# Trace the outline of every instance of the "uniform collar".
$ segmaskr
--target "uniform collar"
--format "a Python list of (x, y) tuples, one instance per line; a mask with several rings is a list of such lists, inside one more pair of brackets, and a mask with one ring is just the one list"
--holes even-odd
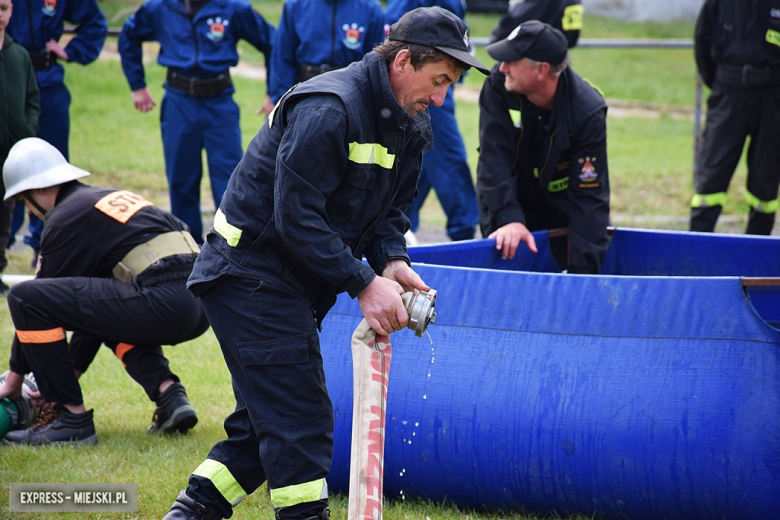
[(82, 187), (87, 186), (77, 180), (73, 180), (61, 185), (60, 189), (55, 200), (55, 207), (65, 200), (68, 197), (76, 190)]

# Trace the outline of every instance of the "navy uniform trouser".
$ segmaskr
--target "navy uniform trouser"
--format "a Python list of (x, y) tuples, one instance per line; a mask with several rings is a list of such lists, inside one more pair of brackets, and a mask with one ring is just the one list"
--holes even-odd
[(334, 416), (327, 390), (314, 313), (310, 302), (281, 282), (254, 280), (223, 276), (201, 298), (231, 374), (236, 402), (235, 411), (226, 418), (224, 425), (228, 438), (214, 445), (207, 458), (190, 476), (187, 494), (198, 502), (218, 510), (225, 517), (232, 515), (232, 507), (267, 481), (277, 518), (294, 520), (315, 516), (328, 505), (326, 479), (332, 459)]
[[(208, 329), (208, 322), (200, 302), (186, 290), (186, 278), (159, 283), (149, 287), (103, 278), (62, 278), (37, 279), (21, 283), (11, 288), (8, 294), (8, 304), (16, 332), (10, 369), (18, 373), (33, 372), (44, 401), (79, 405), (84, 401), (74, 371), (74, 365), (64, 331), (73, 331), (73, 346), (76, 350), (74, 357), (79, 358), (78, 350), (88, 351), (104, 341), (125, 364), (128, 374), (140, 384), (152, 400), (157, 399), (159, 384), (168, 378), (179, 380), (170, 371), (160, 345), (172, 345), (198, 337)], [(21, 357), (16, 355), (20, 346), (23, 353)]]
[(164, 95), (160, 111), (162, 137), (172, 213), (188, 225), (192, 235), (198, 243), (203, 243), (203, 228), (200, 207), (200, 186), (202, 174), (202, 149), (206, 150), (209, 176), (215, 208), (219, 207), (231, 174), (243, 155), (239, 122), (240, 111), (229, 92), (207, 98), (196, 98), (171, 88)]
[(712, 232), (724, 203), (729, 184), (742, 154), (746, 139), (751, 137), (747, 152), (748, 174), (746, 199), (751, 208), (746, 233), (751, 234), (771, 234), (778, 205), (778, 187), (780, 183), (780, 100), (780, 87), (773, 90), (725, 90), (716, 84), (708, 101), (707, 119), (698, 156), (694, 182), (695, 194), (691, 204), (691, 231)]
[(418, 195), (406, 213), (411, 223), (412, 232), (419, 228), (419, 212), (431, 188), (434, 188), (447, 218), (447, 234), (453, 240), (465, 240), (474, 238), (475, 227), (479, 220), (479, 214), (475, 192), (463, 139), (458, 127), (455, 115), (455, 103), (453, 93), (453, 86), (451, 86), (441, 107), (429, 106), (434, 142), (433, 149), (424, 155), (417, 187)]
[[(69, 110), (71, 99), (70, 93), (63, 82), (40, 89), (40, 101), (41, 109), (39, 119), (39, 131), (37, 136), (54, 146), (69, 161), (69, 131), (70, 127)], [(43, 221), (33, 214), (29, 212), (29, 220), (28, 229), (31, 234), (24, 239), (26, 244), (35, 249), (40, 249), (40, 245), (43, 226)], [(17, 201), (17, 206), (20, 210), (14, 218), (11, 229), (11, 235), (15, 236), (23, 222), (24, 208), (24, 202)]]

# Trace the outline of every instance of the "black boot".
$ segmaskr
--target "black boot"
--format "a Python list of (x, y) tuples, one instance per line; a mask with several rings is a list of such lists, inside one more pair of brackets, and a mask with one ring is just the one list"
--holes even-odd
[(147, 431), (150, 433), (172, 433), (177, 431), (181, 433), (185, 433), (196, 425), (198, 421), (197, 415), (194, 409), (188, 400), (186, 392), (183, 385), (177, 382), (173, 384), (162, 393), (156, 401), (157, 407), (152, 418), (152, 422)]
[(751, 209), (746, 230), (746, 234), (753, 235), (771, 235), (775, 220), (775, 213), (765, 213)]
[(699, 232), (713, 232), (722, 209), (722, 206), (715, 206), (695, 207), (691, 209), (690, 231)]
[[(314, 516), (308, 517), (302, 520), (330, 520), (330, 510), (326, 508), (322, 510), (318, 514)], [(281, 520), (278, 512), (275, 516), (275, 520)]]
[(162, 520), (222, 520), (223, 516), (204, 505), (197, 502), (188, 496), (185, 491), (181, 491), (171, 508)]
[(33, 445), (62, 444), (81, 446), (93, 445), (97, 443), (98, 437), (95, 431), (93, 420), (93, 410), (78, 414), (71, 413), (65, 407), (43, 416), (36, 425), (27, 429), (8, 432), (3, 440), (4, 443)]

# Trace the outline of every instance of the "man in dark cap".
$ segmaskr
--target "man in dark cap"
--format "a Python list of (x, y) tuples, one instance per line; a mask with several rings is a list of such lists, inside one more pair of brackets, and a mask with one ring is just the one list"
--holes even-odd
[(329, 517), (326, 478), (330, 468), (333, 444), (334, 412), (326, 387), (317, 328), (341, 291), (357, 299), (370, 326), (381, 336), (402, 328), (409, 322), (400, 294), (429, 288), (411, 268), (403, 234), (410, 228), (405, 212), (414, 197), (423, 152), (432, 147), (428, 105), (441, 106), (448, 88), (470, 66), (488, 74), (488, 70), (470, 55), (466, 24), (454, 14), (437, 7), (412, 10), (391, 27), (388, 38), (360, 61), (301, 83), (284, 94), (249, 147), (233, 175), (189, 281), (189, 289), (202, 300), (232, 376), (236, 407), (224, 422), (228, 438), (214, 445), (205, 461), (190, 476), (188, 488), (179, 494), (166, 519), (214, 519), (232, 516), (233, 507), (267, 480), (277, 520), (324, 520)]
[(520, 242), (524, 242), (532, 252), (537, 251), (532, 231), (568, 227), (568, 245), (565, 237), (551, 242), (553, 254), (560, 268), (572, 273), (597, 273), (608, 246), (609, 192), (606, 137), (606, 105), (600, 93), (568, 67), (566, 39), (561, 32), (536, 20), (519, 25), (506, 39), (487, 46), (487, 52), (500, 63), (495, 65), (480, 94), (480, 153), (478, 165), (478, 191), (480, 206), (480, 223), (483, 235), (496, 239), (496, 248), (502, 251), (503, 258), (513, 258)]

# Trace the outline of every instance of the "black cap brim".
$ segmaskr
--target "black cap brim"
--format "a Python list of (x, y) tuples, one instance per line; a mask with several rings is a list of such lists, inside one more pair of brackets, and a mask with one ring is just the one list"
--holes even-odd
[(491, 57), (497, 61), (504, 62), (510, 62), (522, 59), (523, 58), (518, 51), (509, 40), (505, 39), (488, 45), (485, 50)]
[(469, 53), (465, 51), (449, 47), (437, 46), (436, 49), (478, 70), (486, 76), (490, 74), (490, 70), (487, 68), (473, 56)]

